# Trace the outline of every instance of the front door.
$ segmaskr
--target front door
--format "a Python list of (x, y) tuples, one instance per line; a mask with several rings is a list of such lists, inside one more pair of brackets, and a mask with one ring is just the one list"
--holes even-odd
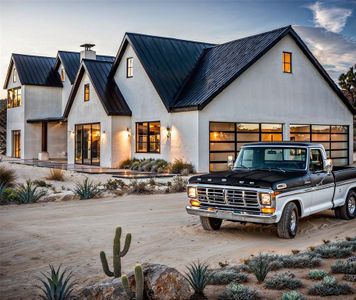
[(20, 158), (21, 156), (21, 131), (19, 130), (13, 130), (12, 133), (12, 157), (16, 158)]
[(96, 165), (100, 165), (100, 123), (94, 123), (92, 124), (83, 124), (75, 126), (75, 163), (77, 164)]

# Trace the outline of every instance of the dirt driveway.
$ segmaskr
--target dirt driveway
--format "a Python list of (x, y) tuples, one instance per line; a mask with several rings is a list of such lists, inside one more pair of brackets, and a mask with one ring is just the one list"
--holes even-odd
[(293, 240), (277, 239), (273, 226), (242, 225), (227, 222), (219, 232), (203, 232), (197, 218), (186, 214), (184, 208), (186, 201), (185, 194), (166, 194), (168, 195), (126, 196), (117, 198), (15, 206), (0, 206), (0, 289), (1, 299), (30, 299), (35, 292), (33, 286), (40, 271), (46, 271), (49, 264), (70, 266), (81, 283), (87, 283), (104, 278), (99, 258), (99, 252), (104, 249), (111, 258), (113, 233), (116, 225), (122, 225), (124, 232), (130, 232), (134, 235), (131, 249), (123, 261), (124, 271), (130, 271), (136, 262), (153, 262), (170, 265), (184, 271), (185, 265), (197, 259), (209, 261), (212, 266), (217, 265), (219, 261), (239, 262), (242, 258), (261, 251), (271, 251), (287, 253), (292, 249), (304, 249), (309, 246), (321, 243), (323, 239), (335, 239), (355, 235), (356, 220), (350, 221), (336, 220), (331, 211), (305, 219), (301, 223), (299, 235)]

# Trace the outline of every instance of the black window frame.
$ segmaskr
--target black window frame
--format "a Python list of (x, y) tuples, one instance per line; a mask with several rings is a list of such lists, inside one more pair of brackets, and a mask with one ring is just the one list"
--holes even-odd
[[(8, 89), (7, 92), (7, 108), (9, 109), (19, 107), (21, 107), (22, 103), (22, 91), (21, 87), (17, 87), (17, 88)], [(10, 95), (10, 93), (11, 91), (13, 96), (11, 99)], [(20, 94), (19, 92), (20, 90)]]
[[(90, 85), (91, 84), (87, 83), (85, 84), (84, 85), (84, 102), (86, 102), (90, 101)], [(87, 100), (86, 95), (88, 95), (88, 99)], [(88, 92), (88, 93), (86, 92), (87, 90)]]
[[(290, 74), (292, 74), (293, 70), (293, 66), (292, 53), (293, 52), (283, 51), (282, 63), (283, 65), (283, 73)], [(289, 54), (290, 56), (290, 61), (289, 63), (285, 61), (285, 54)], [(288, 72), (285, 67), (287, 65), (289, 65), (290, 69), (290, 71)]]
[[(135, 152), (138, 153), (143, 153), (160, 154), (161, 152), (161, 125), (160, 121), (139, 121), (141, 122), (136, 122), (135, 131)], [(154, 142), (157, 144), (159, 144), (159, 150), (157, 151), (151, 151), (150, 146), (150, 124), (152, 124), (153, 123), (159, 123), (159, 142)], [(145, 124), (143, 123), (147, 123), (147, 129), (146, 134), (147, 138), (146, 145), (146, 151), (139, 151), (138, 148), (139, 141), (138, 138), (138, 128), (139, 124)]]
[[(126, 78), (133, 78), (133, 57), (128, 57), (126, 60)], [(128, 63), (131, 62), (131, 64)]]

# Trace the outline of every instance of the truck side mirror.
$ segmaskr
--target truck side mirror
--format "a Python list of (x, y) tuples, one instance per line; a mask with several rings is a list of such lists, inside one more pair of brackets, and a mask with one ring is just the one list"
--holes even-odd
[(333, 168), (333, 163), (331, 159), (327, 159), (326, 161), (325, 159), (324, 171), (328, 174), (330, 174), (332, 172)]

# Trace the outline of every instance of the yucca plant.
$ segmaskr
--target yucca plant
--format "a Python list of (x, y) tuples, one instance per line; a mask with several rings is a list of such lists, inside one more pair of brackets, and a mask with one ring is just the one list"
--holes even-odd
[(72, 272), (68, 272), (68, 269), (64, 269), (61, 273), (61, 265), (56, 269), (51, 265), (49, 265), (50, 271), (46, 273), (41, 272), (44, 278), (38, 278), (42, 284), (36, 286), (41, 290), (42, 294), (40, 296), (41, 299), (48, 300), (65, 300), (69, 299), (72, 295), (73, 291), (73, 287), (76, 285), (76, 281), (73, 280)]
[(17, 187), (16, 192), (16, 200), (19, 204), (23, 204), (36, 203), (39, 199), (47, 194), (45, 190), (40, 190), (31, 180), (27, 180), (25, 184), (22, 184)]
[(265, 279), (267, 275), (271, 270), (272, 269), (271, 262), (271, 261), (268, 255), (260, 253), (258, 256), (249, 262), (248, 266), (251, 271), (255, 276), (259, 283), (263, 282)]
[(7, 187), (11, 187), (15, 185), (16, 175), (14, 170), (6, 168), (7, 167), (1, 166), (0, 169), (0, 185), (6, 186)]
[(204, 263), (202, 263), (198, 261), (197, 263), (193, 263), (188, 266), (187, 267), (187, 271), (184, 276), (194, 291), (194, 293), (191, 297), (190, 299), (193, 300), (207, 299), (207, 298), (204, 293), (204, 290), (206, 286), (209, 282), (211, 276), (208, 270), (208, 265)]
[(101, 190), (98, 188), (100, 185), (101, 184), (96, 184), (88, 179), (88, 177), (86, 177), (84, 181), (81, 183), (77, 183), (75, 189), (74, 188), (74, 193), (79, 196), (81, 200), (86, 199), (90, 199), (100, 195), (101, 194)]
[(48, 180), (59, 181), (64, 181), (65, 177), (64, 176), (64, 170), (60, 169), (50, 169), (49, 176), (47, 178)]

